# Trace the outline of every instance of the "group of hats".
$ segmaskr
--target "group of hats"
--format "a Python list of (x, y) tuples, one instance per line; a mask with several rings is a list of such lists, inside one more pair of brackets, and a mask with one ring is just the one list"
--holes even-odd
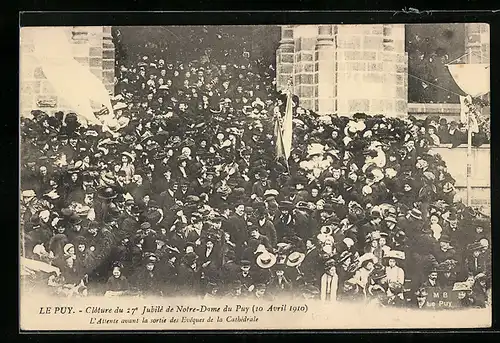
[(256, 263), (260, 268), (264, 269), (268, 269), (276, 265), (281, 266), (281, 265), (289, 267), (296, 267), (302, 263), (305, 258), (305, 254), (297, 251), (292, 252), (285, 257), (278, 260), (278, 256), (268, 251), (261, 245), (259, 245), (255, 252), (257, 254)]

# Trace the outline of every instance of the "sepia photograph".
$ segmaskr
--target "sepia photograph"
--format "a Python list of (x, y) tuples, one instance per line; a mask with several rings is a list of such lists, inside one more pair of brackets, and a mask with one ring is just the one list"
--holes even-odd
[(487, 23), (168, 26), (65, 26), (20, 28), (20, 224), (19, 228), (20, 330), (185, 330), (429, 328), (483, 328), (491, 326), (490, 100), (490, 28)]

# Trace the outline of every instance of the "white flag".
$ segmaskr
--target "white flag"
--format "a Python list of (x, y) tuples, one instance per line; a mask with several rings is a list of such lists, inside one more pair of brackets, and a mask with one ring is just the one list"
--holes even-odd
[(103, 125), (95, 116), (92, 109), (92, 102), (105, 106), (111, 115), (113, 115), (113, 111), (109, 94), (102, 81), (87, 68), (74, 59), (70, 42), (64, 27), (53, 27), (47, 28), (33, 28), (33, 35), (34, 51), (37, 58), (47, 79), (55, 90), (58, 96), (65, 100), (79, 116), (94, 124)]
[(287, 94), (287, 98), (286, 109), (284, 118), (283, 123), (283, 144), (285, 156), (286, 160), (290, 157), (292, 145), (292, 138), (293, 132), (292, 134), (293, 124), (293, 116), (292, 111), (293, 113), (292, 102), (292, 94), (290, 89)]

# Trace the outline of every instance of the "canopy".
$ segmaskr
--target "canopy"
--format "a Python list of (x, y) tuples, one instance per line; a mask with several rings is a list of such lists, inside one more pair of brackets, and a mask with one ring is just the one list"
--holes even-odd
[(45, 27), (41, 28), (37, 28), (31, 31), (33, 39), (35, 56), (37, 58), (48, 81), (52, 86), (57, 94), (67, 102), (77, 114), (93, 124), (102, 125), (94, 114), (91, 105), (91, 101), (106, 107), (111, 115), (113, 115), (113, 110), (108, 92), (100, 79), (96, 76), (87, 68), (74, 59), (72, 52), (72, 47), (64, 27)]
[(490, 91), (490, 64), (451, 64), (447, 66), (454, 80), (463, 92), (473, 97), (477, 97), (486, 94)]

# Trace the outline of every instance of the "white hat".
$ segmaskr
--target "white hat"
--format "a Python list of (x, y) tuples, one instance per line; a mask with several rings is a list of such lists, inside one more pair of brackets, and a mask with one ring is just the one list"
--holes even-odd
[(305, 258), (305, 254), (303, 253), (298, 252), (294, 252), (287, 256), (286, 265), (290, 267), (294, 267), (299, 265)]
[(70, 243), (69, 243), (65, 245), (63, 249), (64, 253), (65, 254), (69, 254), (69, 250), (72, 248), (74, 248), (74, 245)]
[(35, 197), (36, 195), (35, 191), (33, 190), (26, 190), (22, 192), (22, 196), (25, 197)]
[(230, 147), (231, 146), (231, 142), (230, 140), (226, 140), (222, 143), (221, 148), (227, 147)]
[(334, 253), (333, 252), (333, 246), (329, 245), (324, 245), (326, 246), (323, 246), (322, 250), (327, 253), (330, 254)]
[(327, 238), (327, 237), (331, 237), (330, 235), (323, 233), (321, 233), (317, 235), (317, 240), (322, 243), (326, 242)]
[(191, 149), (188, 147), (183, 147), (181, 151), (181, 154), (190, 155), (191, 153)]
[(267, 269), (271, 267), (275, 264), (277, 259), (275, 255), (268, 252), (265, 252), (258, 255), (256, 262), (258, 266), (264, 269)]
[(41, 255), (42, 253), (46, 252), (46, 250), (43, 244), (39, 244), (35, 245), (33, 249), (33, 253), (37, 255)]
[(116, 103), (113, 107), (113, 110), (120, 110), (126, 108), (127, 108), (127, 104), (126, 104), (122, 102), (120, 102)]
[(354, 241), (350, 238), (344, 238), (343, 241), (349, 248), (353, 246), (354, 245)]
[(50, 217), (50, 211), (48, 210), (44, 210), (40, 212), (39, 217), (41, 218), (46, 217), (46, 218)]
[(111, 100), (118, 101), (119, 101), (124, 99), (122, 95), (120, 94), (117, 95), (111, 98)]
[(273, 189), (268, 189), (270, 190), (266, 190), (264, 194), (264, 197), (272, 196), (276, 196), (275, 197), (279, 195), (279, 192), (277, 190)]
[(384, 257), (384, 258), (391, 259), (397, 259), (404, 260), (405, 258), (405, 254), (403, 251), (391, 250), (389, 251), (388, 251)]
[(466, 282), (455, 282), (453, 286), (452, 292), (453, 291), (471, 291), (471, 286)]

